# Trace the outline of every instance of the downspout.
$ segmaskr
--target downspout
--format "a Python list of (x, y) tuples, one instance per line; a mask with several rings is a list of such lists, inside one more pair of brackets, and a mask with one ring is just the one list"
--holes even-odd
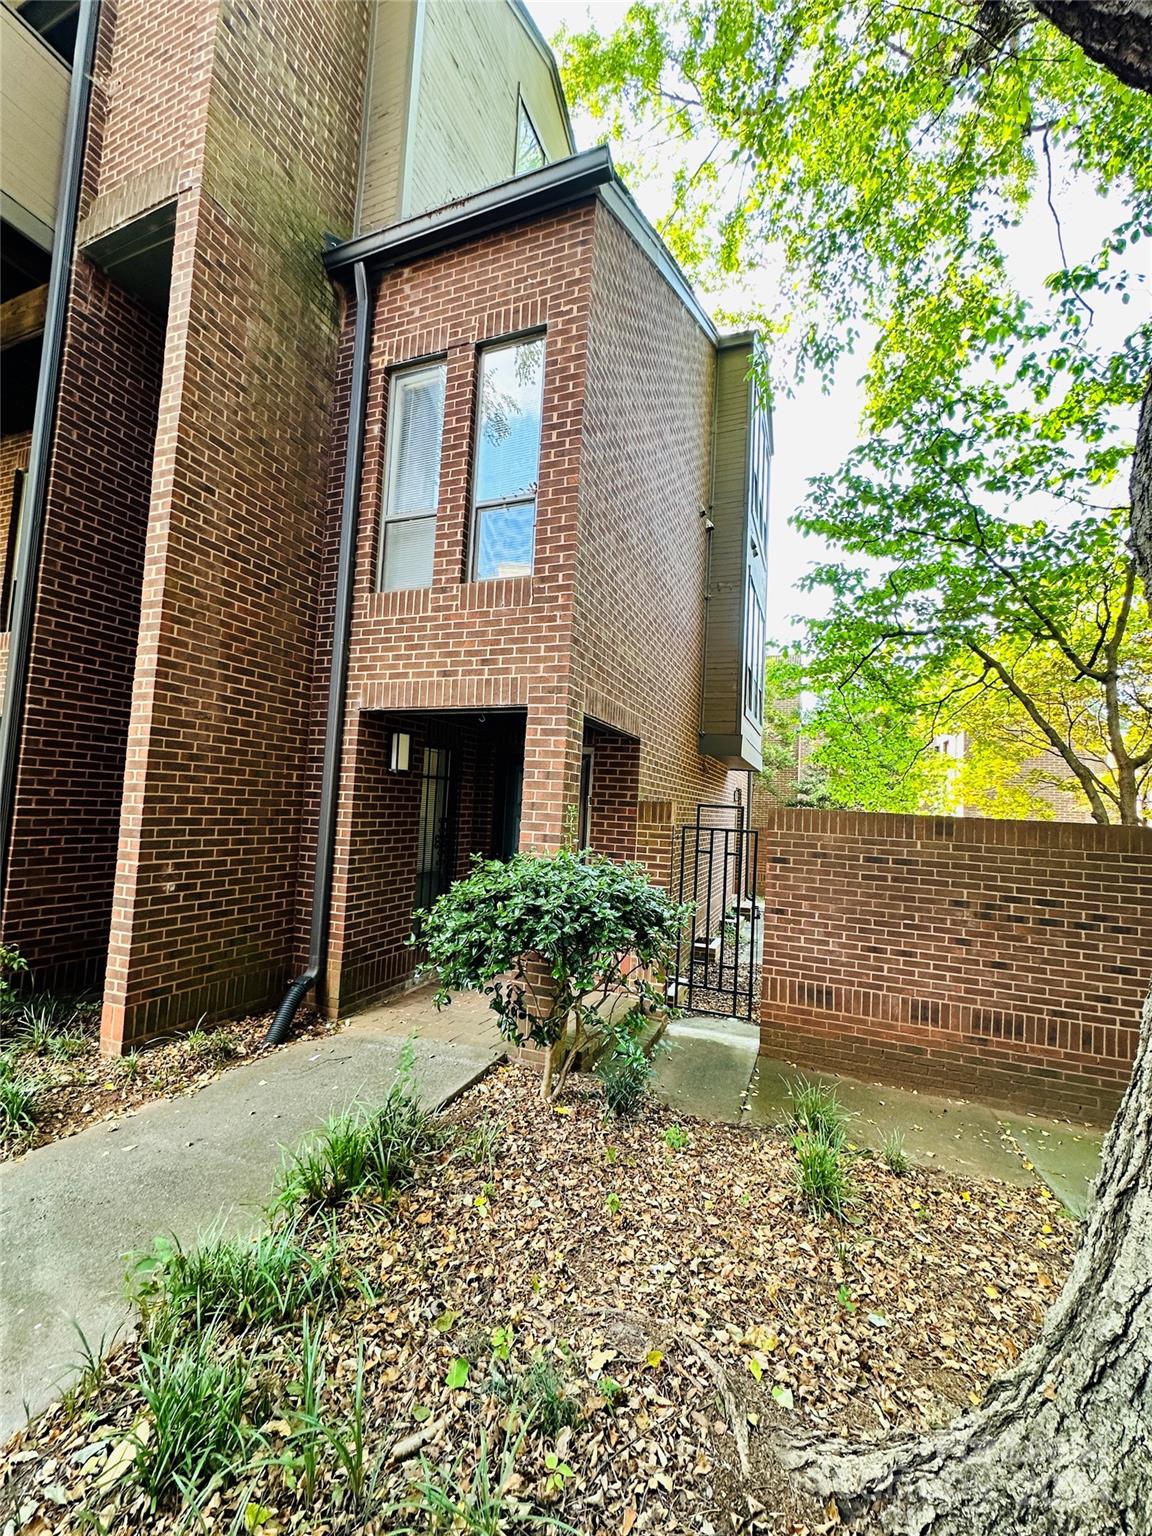
[(80, 6), (65, 128), (39, 375), (19, 540), (14, 556), (16, 603), (11, 618), (6, 687), (0, 726), (0, 902), (5, 888), (14, 806), (19, 743), (25, 708), (35, 602), (43, 538), (44, 507), (50, 454), (56, 420), (60, 370), (69, 287), (78, 216), (91, 92), (91, 79), (100, 14), (99, 0)]
[(265, 1045), (279, 1045), (285, 1040), (301, 1003), (320, 978), (327, 951), (350, 639), (370, 347), (370, 301), (365, 263), (361, 260), (354, 268), (356, 315), (345, 449), (341, 524), (333, 625), (332, 651), (314, 871), (309, 954), (306, 970), (291, 983), (265, 1036)]

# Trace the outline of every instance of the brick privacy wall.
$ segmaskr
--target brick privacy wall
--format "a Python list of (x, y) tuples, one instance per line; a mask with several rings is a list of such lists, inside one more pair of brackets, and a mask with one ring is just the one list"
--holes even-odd
[(100, 979), (108, 943), (151, 469), (163, 350), (161, 324), (81, 256), (72, 272), (54, 438), (45, 497), (43, 535), (3, 913), (3, 936), (26, 956), (39, 986), (87, 985)]
[[(364, 5), (223, 0), (214, 24), (211, 66), (196, 104), (204, 134), (182, 142), (194, 162), (181, 173), (163, 383), (104, 1016), (103, 1045), (112, 1051), (185, 1020), (271, 1002), (288, 975), (298, 917), (289, 898), (297, 880), (320, 563), (320, 504), (326, 475), (339, 308), (319, 261), (324, 232), (349, 230), (353, 212), (368, 17)], [(140, 133), (157, 85), (154, 77), (135, 86), (140, 111), (109, 124), (105, 163), (148, 178), (141, 154), (118, 149), (111, 135)], [(190, 10), (180, 0), (148, 1), (150, 19), (162, 10), (178, 32)], [(156, 78), (172, 65), (141, 52), (138, 68)]]
[[(16, 472), (27, 468), (31, 434), (26, 432), (0, 436), (0, 590), (7, 575), (6, 569)], [(0, 630), (0, 701), (4, 696), (8, 659), (9, 633)]]
[(761, 1049), (802, 1065), (1102, 1122), (1110, 1118), (1127, 1079), (1136, 1048), (1140, 1005), (1152, 971), (1152, 835), (1143, 829), (779, 809), (766, 815), (761, 836), (765, 922)]
[(637, 855), (637, 816), (641, 744), (637, 741), (590, 725), (585, 732), (585, 745), (591, 747), (594, 753), (589, 804), (589, 845), (593, 851), (619, 861), (635, 860)]

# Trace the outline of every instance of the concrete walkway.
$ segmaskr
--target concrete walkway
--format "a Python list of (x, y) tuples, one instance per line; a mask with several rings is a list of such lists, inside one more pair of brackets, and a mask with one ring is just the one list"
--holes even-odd
[(1093, 1129), (977, 1104), (802, 1070), (788, 1063), (757, 1057), (758, 1033), (753, 1025), (733, 1019), (688, 1018), (671, 1023), (665, 1035), (668, 1049), (656, 1059), (656, 1090), (674, 1110), (706, 1119), (763, 1125), (780, 1125), (790, 1109), (789, 1083), (801, 1076), (830, 1082), (850, 1117), (848, 1138), (855, 1145), (879, 1152), (892, 1132), (902, 1137), (904, 1152), (914, 1164), (939, 1167), (962, 1178), (991, 1178), (1023, 1186), (1038, 1176), (1076, 1217), (1083, 1216), (1104, 1133)]
[[(124, 1298), (125, 1256), (148, 1246), (156, 1234), (173, 1234), (187, 1246), (207, 1230), (252, 1231), (258, 1226), (286, 1145), (291, 1146), (330, 1115), (356, 1102), (378, 1100), (394, 1081), (404, 1038), (358, 1021), (327, 1041), (304, 1041), (225, 1073), (195, 1095), (155, 1102), (120, 1120), (107, 1121), (0, 1167), (0, 1441), (54, 1398), (74, 1375), (81, 1348), (77, 1325), (94, 1350), (126, 1325), (128, 1316)], [(426, 1103), (439, 1104), (463, 1091), (502, 1055), (496, 1046), (417, 1041), (413, 1076)]]

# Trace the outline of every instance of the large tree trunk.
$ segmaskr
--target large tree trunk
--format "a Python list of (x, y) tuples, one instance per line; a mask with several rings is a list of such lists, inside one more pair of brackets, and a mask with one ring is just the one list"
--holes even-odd
[(1144, 91), (1152, 91), (1152, 0), (1030, 0), (1035, 9), (1080, 47), (1089, 58), (1107, 69), (1125, 84)]
[(1130, 479), (1130, 547), (1137, 572), (1143, 582), (1146, 601), (1152, 612), (1152, 376), (1150, 376), (1142, 399)]
[(1047, 1315), (1041, 1336), (1011, 1371), (991, 1386), (982, 1406), (940, 1433), (877, 1447), (855, 1447), (836, 1441), (793, 1441), (782, 1448), (783, 1458), (802, 1484), (825, 1500), (834, 1496), (844, 1521), (852, 1528), (911, 1536), (1144, 1536), (1152, 1530), (1152, 991), (1145, 1003), (1140, 1043), (1133, 1076), (1105, 1145), (1087, 1228), (1065, 1287)]

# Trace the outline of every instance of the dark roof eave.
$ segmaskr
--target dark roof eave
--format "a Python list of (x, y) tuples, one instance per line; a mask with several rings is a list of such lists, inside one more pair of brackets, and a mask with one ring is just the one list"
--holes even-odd
[(593, 196), (600, 198), (651, 260), (713, 343), (717, 342), (717, 331), (670, 252), (642, 214), (615, 171), (608, 147), (598, 146), (384, 229), (362, 235), (330, 248), (324, 255), (325, 268), (332, 277), (344, 277), (361, 261), (374, 272), (401, 265)]

